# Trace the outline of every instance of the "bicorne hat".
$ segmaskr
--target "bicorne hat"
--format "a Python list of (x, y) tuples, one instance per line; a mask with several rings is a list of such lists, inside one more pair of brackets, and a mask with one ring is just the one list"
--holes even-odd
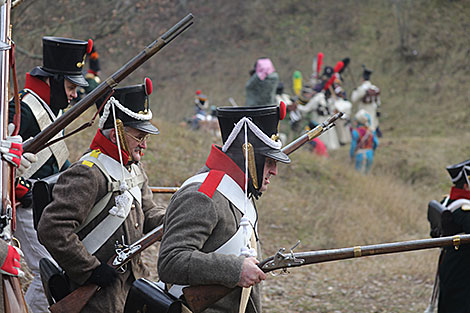
[(69, 81), (78, 86), (87, 87), (88, 83), (83, 75), (83, 71), (85, 63), (86, 54), (91, 51), (93, 44), (91, 38), (88, 42), (74, 39), (55, 37), (43, 37), (43, 66), (34, 68), (29, 74), (33, 76), (41, 76), (50, 77), (59, 74), (63, 75)]
[[(117, 119), (121, 120), (124, 126), (131, 127), (150, 134), (159, 134), (159, 130), (151, 123), (152, 115), (149, 105), (149, 96), (152, 92), (152, 83), (149, 78), (145, 78), (144, 83), (139, 85), (116, 88), (113, 94), (105, 105), (100, 118), (99, 127), (104, 129), (114, 128), (113, 110), (112, 106), (114, 105), (114, 109)], [(97, 101), (97, 107), (101, 106), (102, 101)]]
[[(286, 115), (286, 106), (282, 101), (280, 106), (237, 107), (223, 107), (217, 108), (217, 115), (221, 132), (223, 143), (222, 151), (226, 153), (244, 172), (245, 170), (245, 156), (247, 152), (243, 150), (247, 143), (248, 145), (248, 159), (250, 176), (250, 180), (255, 190), (257, 190), (262, 186), (264, 165), (266, 157), (285, 163), (290, 163), (289, 157), (281, 151), (282, 142), (279, 139), (278, 131), (279, 123)], [(250, 148), (254, 157), (254, 164), (250, 164)], [(255, 172), (253, 169), (256, 164)], [(246, 130), (246, 139), (245, 136), (245, 128)]]
[(451, 177), (453, 185), (457, 184), (466, 183), (470, 186), (470, 160), (467, 160), (460, 163), (452, 165), (446, 167), (446, 169)]

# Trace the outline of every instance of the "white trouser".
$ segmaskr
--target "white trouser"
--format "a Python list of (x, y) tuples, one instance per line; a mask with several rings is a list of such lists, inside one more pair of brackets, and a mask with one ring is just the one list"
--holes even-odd
[(36, 230), (34, 229), (32, 208), (25, 208), (18, 206), (16, 210), (16, 217), (17, 227), (14, 235), (19, 241), (24, 254), (24, 258), (34, 277), (25, 295), (25, 299), (30, 308), (32, 313), (47, 313), (49, 305), (43, 289), (42, 283), (39, 270), (39, 260), (46, 257), (55, 263), (55, 262), (44, 246), (39, 243)]

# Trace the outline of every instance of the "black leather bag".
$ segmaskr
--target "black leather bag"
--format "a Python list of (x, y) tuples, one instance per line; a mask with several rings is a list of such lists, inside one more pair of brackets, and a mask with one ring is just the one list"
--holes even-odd
[(60, 173), (55, 174), (42, 179), (35, 181), (32, 189), (33, 207), (33, 219), (34, 227), (36, 230), (41, 216), (44, 209), (48, 204), (52, 202), (53, 198), (52, 197), (52, 190), (60, 175)]
[(51, 305), (57, 302), (69, 294), (71, 291), (70, 281), (61, 268), (59, 268), (47, 258), (42, 258), (39, 263), (40, 275), (43, 286), (49, 305)]
[(430, 230), (431, 237), (435, 238), (443, 236), (449, 236), (457, 234), (463, 231), (463, 229), (453, 221), (452, 212), (449, 210), (439, 202), (435, 200), (431, 200), (428, 205), (428, 210), (427, 214), (430, 224), (431, 232)]
[(125, 313), (149, 312), (156, 313), (181, 313), (181, 301), (176, 298), (165, 291), (156, 284), (144, 278), (142, 278), (135, 281), (127, 297), (124, 312)]

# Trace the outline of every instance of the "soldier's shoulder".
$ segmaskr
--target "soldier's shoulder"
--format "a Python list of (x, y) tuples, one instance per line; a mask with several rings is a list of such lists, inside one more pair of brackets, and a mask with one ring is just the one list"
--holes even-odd
[(470, 203), (468, 204), (463, 204), (461, 208), (463, 212), (464, 211), (470, 211)]
[(101, 172), (101, 170), (93, 163), (87, 160), (82, 160), (80, 159), (74, 163), (61, 174), (61, 176), (73, 178), (75, 177), (80, 178), (80, 182), (82, 183), (85, 181), (97, 181), (106, 180), (105, 176)]

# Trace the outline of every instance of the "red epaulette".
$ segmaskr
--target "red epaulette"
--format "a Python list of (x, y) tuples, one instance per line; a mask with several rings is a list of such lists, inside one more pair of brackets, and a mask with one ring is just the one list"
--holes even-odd
[(213, 195), (215, 191), (220, 183), (222, 179), (225, 174), (225, 172), (216, 170), (211, 170), (204, 181), (201, 185), (198, 191), (203, 193), (207, 195), (208, 197), (212, 198)]

